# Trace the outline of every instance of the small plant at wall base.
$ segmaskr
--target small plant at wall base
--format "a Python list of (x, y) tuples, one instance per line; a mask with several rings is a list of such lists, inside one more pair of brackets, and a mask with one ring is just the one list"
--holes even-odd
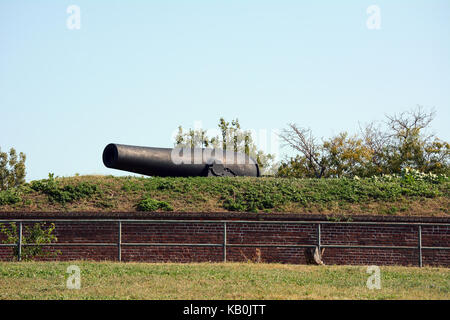
[[(25, 226), (22, 236), (22, 244), (38, 244), (34, 246), (22, 246), (21, 259), (27, 261), (37, 257), (54, 256), (58, 255), (61, 252), (57, 251), (47, 252), (43, 250), (42, 244), (48, 244), (57, 242), (57, 238), (54, 234), (55, 226), (52, 222), (47, 229), (44, 223), (36, 223), (31, 226)], [(6, 240), (1, 241), (5, 244), (14, 244), (18, 243), (18, 232), (16, 223), (12, 222), (8, 228), (5, 224), (0, 224), (0, 233), (6, 236)], [(13, 246), (13, 256), (14, 258), (18, 256), (18, 248)]]

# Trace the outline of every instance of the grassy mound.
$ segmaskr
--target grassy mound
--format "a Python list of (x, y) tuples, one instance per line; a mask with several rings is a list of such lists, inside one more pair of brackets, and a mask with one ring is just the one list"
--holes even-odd
[(430, 179), (416, 179), (409, 177), (393, 177), (358, 179), (294, 179), (272, 178), (209, 178), (203, 177), (181, 178), (91, 176), (81, 176), (58, 178), (50, 174), (48, 179), (33, 181), (23, 186), (0, 192), (0, 211), (164, 211), (197, 212), (217, 212), (230, 211), (271, 213), (276, 212), (304, 213), (345, 214), (423, 215), (445, 216), (449, 214), (450, 182), (448, 178)]

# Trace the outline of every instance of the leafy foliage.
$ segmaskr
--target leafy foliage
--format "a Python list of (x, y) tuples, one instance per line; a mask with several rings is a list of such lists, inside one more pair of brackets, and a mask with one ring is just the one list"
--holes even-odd
[(54, 174), (50, 173), (48, 179), (32, 181), (31, 184), (31, 188), (36, 191), (46, 194), (51, 202), (57, 202), (63, 204), (68, 202), (72, 202), (84, 198), (89, 197), (99, 192), (99, 188), (97, 185), (85, 182), (80, 183), (76, 185), (70, 185), (60, 186), (58, 179), (54, 177)]
[(25, 183), (25, 162), (26, 158), (25, 154), (21, 152), (18, 157), (16, 150), (13, 148), (10, 149), (9, 154), (5, 152), (2, 152), (0, 147), (0, 190), (6, 190), (10, 188), (16, 187)]
[(180, 125), (177, 136), (175, 138), (175, 146), (180, 147), (188, 147), (192, 148), (196, 147), (213, 148), (220, 148), (224, 150), (232, 150), (235, 152), (241, 152), (249, 155), (256, 160), (264, 175), (274, 173), (274, 155), (265, 153), (257, 147), (253, 140), (251, 131), (242, 129), (238, 119), (235, 119), (230, 122), (226, 122), (224, 118), (220, 118), (218, 126), (220, 133), (210, 138), (206, 130), (198, 129), (196, 130), (190, 129), (185, 133)]
[(21, 201), (22, 199), (18, 192), (16, 188), (12, 188), (6, 190), (0, 191), (0, 205), (12, 205), (17, 203)]
[[(57, 237), (53, 233), (55, 229), (55, 225), (52, 223), (46, 228), (44, 223), (36, 223), (31, 226), (25, 226), (22, 238), (22, 244), (38, 244), (35, 246), (23, 246), (22, 249), (21, 256), (22, 260), (31, 260), (36, 257), (42, 257), (52, 255), (57, 255), (59, 251), (48, 252), (43, 250), (42, 244), (49, 244), (57, 241)], [(5, 224), (0, 224), (0, 232), (6, 236), (6, 239), (2, 242), (6, 244), (18, 243), (18, 232), (16, 223), (12, 222), (8, 228)], [(18, 248), (13, 246), (13, 257), (17, 257), (18, 253)]]
[(371, 200), (384, 201), (395, 201), (403, 197), (425, 197), (430, 198), (442, 196), (443, 192), (434, 184), (448, 182), (448, 178), (444, 177), (435, 178), (430, 176), (426, 179), (414, 177), (407, 174), (402, 176), (377, 177), (362, 179), (349, 179), (345, 178), (320, 180), (314, 179), (300, 181), (296, 179), (280, 181), (274, 180), (261, 183), (249, 183), (239, 189), (231, 187), (223, 197), (223, 205), (225, 209), (233, 211), (255, 211), (267, 209), (279, 208), (288, 203), (299, 203), (306, 205), (313, 203), (328, 203), (332, 202), (363, 203)]
[(143, 199), (137, 204), (137, 210), (140, 211), (146, 211), (151, 212), (156, 211), (160, 209), (164, 211), (172, 211), (173, 207), (168, 203), (164, 201), (161, 201), (153, 199), (149, 197), (147, 197)]
[(281, 163), (277, 175), (281, 177), (316, 178), (345, 177), (368, 177), (385, 174), (400, 174), (404, 169), (409, 168), (428, 173), (450, 175), (450, 144), (432, 135), (425, 134), (434, 117), (434, 112), (425, 113), (420, 106), (414, 110), (391, 116), (387, 116), (386, 127), (383, 129), (373, 123), (366, 125), (359, 135), (350, 136), (346, 131), (328, 139), (324, 139), (321, 143), (314, 137), (311, 130), (299, 127), (295, 124), (290, 124), (288, 129), (284, 130), (281, 137), (284, 142), (300, 154)]
[(270, 185), (254, 186), (248, 184), (244, 190), (233, 187), (229, 188), (227, 193), (222, 196), (224, 208), (231, 211), (239, 211), (258, 212), (258, 210), (263, 210), (267, 212), (276, 207), (285, 203), (288, 199), (284, 198), (281, 193), (272, 193), (273, 190)]

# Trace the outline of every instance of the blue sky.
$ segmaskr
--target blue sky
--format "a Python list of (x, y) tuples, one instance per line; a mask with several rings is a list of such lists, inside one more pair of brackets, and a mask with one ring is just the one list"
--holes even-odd
[[(450, 1), (356, 1), (261, 1), (236, 0), (218, 1), (91, 1), (40, 1), (0, 0), (0, 146), (3, 151), (13, 147), (27, 154), (27, 180), (45, 178), (50, 171), (60, 176), (79, 174), (121, 174), (102, 165), (101, 156), (104, 147), (110, 142), (148, 146), (172, 147), (171, 135), (178, 125), (193, 127), (195, 121), (201, 121), (204, 128), (214, 128), (221, 115), (230, 120), (237, 117), (245, 128), (272, 130), (285, 128), (290, 121), (311, 128), (318, 137), (326, 137), (341, 131), (357, 132), (359, 122), (384, 119), (384, 115), (409, 109), (419, 104), (437, 111), (432, 130), (442, 139), (450, 140)], [(81, 10), (81, 29), (69, 30), (66, 25), (68, 5), (77, 5)], [(371, 30), (366, 27), (369, 5), (378, 5), (381, 15), (381, 30)]]

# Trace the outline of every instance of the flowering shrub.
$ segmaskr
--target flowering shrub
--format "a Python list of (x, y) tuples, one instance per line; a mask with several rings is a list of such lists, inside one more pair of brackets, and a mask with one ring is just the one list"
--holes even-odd
[(436, 183), (447, 181), (448, 181), (448, 177), (444, 174), (435, 174), (430, 172), (428, 173), (424, 173), (412, 168), (403, 168), (401, 172), (401, 177), (406, 180), (417, 181), (425, 181), (429, 182)]
[[(371, 181), (378, 182), (376, 181), (383, 182), (387, 182), (402, 181), (408, 183), (420, 182), (439, 183), (449, 181), (449, 177), (444, 174), (424, 173), (412, 168), (405, 168), (401, 170), (401, 174), (387, 174), (379, 176), (373, 176), (369, 178)], [(361, 180), (357, 175), (352, 179), (357, 180)]]

